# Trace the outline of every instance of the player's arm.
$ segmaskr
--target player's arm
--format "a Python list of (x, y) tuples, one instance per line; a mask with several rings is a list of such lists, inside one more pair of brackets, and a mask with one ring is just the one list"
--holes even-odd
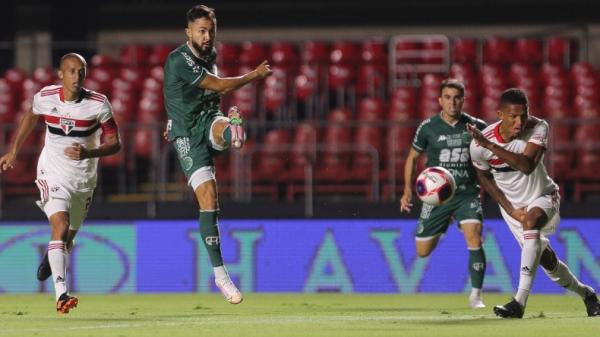
[(417, 161), (421, 154), (421, 153), (412, 147), (411, 147), (405, 163), (404, 170), (404, 189), (403, 194), (400, 201), (400, 208), (401, 212), (410, 212), (412, 205), (411, 201), (412, 199), (412, 181), (416, 166)]
[(208, 72), (206, 74), (198, 86), (203, 89), (207, 89), (218, 93), (222, 95), (235, 90), (257, 79), (263, 79), (273, 74), (267, 61), (263, 61), (257, 68), (243, 75), (235, 77), (219, 77)]
[(5, 171), (13, 166), (17, 156), (23, 144), (26, 139), (36, 126), (38, 121), (39, 117), (38, 115), (34, 114), (32, 109), (24, 114), (19, 124), (16, 135), (12, 141), (11, 145), (8, 152), (0, 158), (0, 172)]
[(510, 216), (516, 219), (521, 222), (525, 220), (526, 211), (522, 208), (514, 208), (511, 202), (507, 199), (505, 194), (500, 190), (495, 181), (492, 174), (489, 170), (482, 170), (476, 167), (475, 168), (478, 180), (483, 189), (487, 191), (490, 195)]
[(477, 144), (489, 150), (500, 159), (507, 163), (511, 167), (520, 171), (523, 173), (528, 175), (533, 172), (541, 159), (545, 149), (545, 147), (529, 142), (528, 142), (524, 152), (520, 154), (509, 151), (488, 140), (477, 128), (471, 125), (467, 125), (467, 127)]
[(112, 118), (101, 124), (103, 132), (103, 142), (96, 148), (88, 149), (81, 144), (77, 143), (73, 143), (71, 146), (66, 148), (64, 152), (71, 160), (81, 160), (89, 158), (93, 158), (107, 156), (117, 153), (121, 148), (121, 143), (117, 125), (113, 118)]

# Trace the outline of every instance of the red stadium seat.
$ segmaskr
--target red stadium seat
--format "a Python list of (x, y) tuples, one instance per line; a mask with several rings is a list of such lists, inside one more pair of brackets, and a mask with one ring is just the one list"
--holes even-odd
[(57, 77), (57, 75), (53, 68), (48, 68), (40, 67), (35, 69), (32, 75), (32, 79), (37, 82), (43, 87), (52, 84), (56, 81)]
[(335, 41), (332, 46), (330, 56), (330, 62), (333, 64), (350, 65), (354, 65), (358, 61), (359, 49), (357, 45), (353, 42), (347, 41)]
[(122, 49), (121, 54), (119, 60), (122, 66), (133, 67), (138, 67), (147, 65), (148, 59), (148, 50), (145, 46), (139, 45), (130, 45), (126, 46)]
[(119, 77), (124, 80), (130, 82), (136, 87), (140, 87), (146, 75), (146, 73), (142, 68), (124, 67), (119, 72)]
[(295, 89), (295, 96), (297, 100), (303, 102), (315, 95), (318, 88), (318, 70), (316, 66), (302, 65), (300, 68), (299, 75), (297, 75), (294, 81)]
[(343, 180), (347, 177), (350, 160), (350, 150), (347, 148), (351, 142), (352, 138), (352, 130), (347, 124), (350, 120), (351, 113), (348, 109), (339, 108), (329, 112), (328, 125), (324, 132), (324, 137), (323, 141), (326, 147), (326, 149), (321, 158), (318, 172), (317, 173), (317, 179), (322, 180)]
[(270, 55), (270, 59), (274, 65), (282, 67), (288, 69), (297, 67), (299, 62), (298, 54), (296, 48), (295, 44), (288, 42), (276, 42), (271, 45)]
[(388, 71), (386, 65), (364, 64), (359, 67), (356, 88), (357, 94), (361, 96), (384, 97), (386, 92), (387, 76)]
[(152, 67), (149, 72), (149, 76), (161, 82), (162, 83), (164, 79), (164, 70), (163, 66), (157, 66), (159, 65)]
[(264, 106), (268, 111), (273, 112), (284, 108), (287, 103), (287, 73), (283, 68), (276, 66), (272, 67), (273, 75), (267, 78), (265, 81), (264, 87), (262, 91), (263, 94)]
[(28, 78), (23, 81), (22, 86), (23, 84), (22, 95), (23, 95), (21, 99), (29, 101), (33, 100), (34, 95), (42, 89), (42, 84), (39, 83), (34, 80)]
[(513, 62), (513, 56), (512, 45), (510, 41), (504, 38), (498, 37), (492, 37), (485, 40), (483, 44), (483, 63), (500, 64), (508, 64)]
[(90, 60), (90, 68), (112, 68), (116, 66), (117, 62), (112, 57), (108, 55), (96, 54)]
[(329, 63), (330, 48), (327, 42), (321, 41), (306, 41), (302, 47), (301, 56), (302, 62), (309, 64), (325, 64)]
[(453, 40), (452, 51), (452, 58), (453, 62), (463, 64), (475, 64), (477, 61), (477, 43), (474, 39), (464, 38), (457, 38)]
[(169, 55), (171, 51), (175, 48), (173, 45), (158, 44), (153, 46), (152, 46), (149, 54), (148, 61), (149, 66), (164, 66)]
[(226, 67), (236, 67), (241, 66), (235, 62), (240, 58), (240, 52), (239, 45), (232, 43), (221, 42), (217, 42), (216, 46), (217, 52), (217, 64), (221, 67), (225, 66)]
[(571, 41), (567, 37), (557, 36), (551, 36), (546, 41), (546, 53), (548, 62), (555, 64), (566, 66), (575, 61), (571, 56)]
[(258, 181), (274, 183), (282, 180), (287, 167), (288, 159), (287, 153), (290, 151), (285, 148), (289, 143), (290, 139), (289, 131), (284, 130), (270, 130), (265, 136), (264, 141), (264, 149), (257, 152), (257, 164), (254, 168), (252, 174), (253, 181)]
[(421, 58), (421, 62), (425, 64), (439, 64), (444, 62), (445, 56), (447, 52), (446, 48), (446, 44), (437, 38), (425, 38), (421, 45), (421, 51), (422, 55)]
[(267, 59), (267, 49), (264, 44), (246, 41), (241, 44), (240, 53), (238, 58), (242, 65), (252, 67), (252, 69), (257, 66), (262, 62)]
[(374, 64), (381, 64), (379, 65), (387, 64), (388, 55), (387, 54), (387, 42), (379, 39), (380, 40), (366, 40), (362, 43), (361, 48), (361, 61), (365, 63)]
[(542, 43), (540, 40), (531, 38), (519, 38), (514, 41), (514, 47), (515, 61), (520, 62), (527, 64), (534, 65), (538, 65), (542, 63), (543, 57), (543, 52)]

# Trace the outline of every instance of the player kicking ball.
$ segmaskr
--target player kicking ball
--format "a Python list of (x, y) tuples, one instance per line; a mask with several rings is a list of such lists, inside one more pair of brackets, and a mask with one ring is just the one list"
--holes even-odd
[(554, 233), (560, 221), (559, 211), (560, 197), (557, 184), (549, 177), (543, 162), (543, 155), (547, 147), (549, 126), (546, 121), (529, 115), (527, 95), (521, 90), (512, 88), (505, 91), (500, 99), (499, 121), (480, 131), (472, 125), (467, 126), (473, 137), (470, 147), (471, 158), (476, 169), (480, 183), (500, 206), (500, 210), (504, 219), (522, 249), (518, 290), (513, 299), (508, 304), (495, 306), (494, 311), (496, 315), (505, 318), (522, 318), (537, 270), (539, 264), (549, 278), (560, 286), (576, 293), (583, 299), (588, 316), (600, 316), (600, 305), (594, 289), (578, 280), (565, 263), (561, 261), (551, 247), (548, 236)]

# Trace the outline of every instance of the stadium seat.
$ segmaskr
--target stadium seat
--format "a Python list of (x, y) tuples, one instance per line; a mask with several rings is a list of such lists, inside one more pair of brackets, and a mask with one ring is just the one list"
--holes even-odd
[[(256, 118), (257, 106), (257, 87), (256, 83), (250, 83), (237, 90), (232, 93), (231, 98), (230, 104), (238, 107), (242, 112), (245, 118)], [(239, 68), (238, 73), (246, 73), (252, 70), (251, 67), (243, 66)]]
[[(384, 157), (383, 145), (385, 130), (383, 126), (384, 122), (384, 115), (385, 107), (382, 100), (371, 98), (365, 98), (360, 101), (358, 105), (357, 117), (358, 127), (357, 127), (353, 143), (362, 146), (366, 145), (370, 147), (359, 150), (352, 161), (353, 162), (352, 175), (359, 177), (366, 177), (373, 173), (373, 165), (381, 166), (380, 164)], [(375, 150), (376, 159), (371, 150)]]
[(421, 45), (421, 63), (428, 64), (438, 64), (443, 63), (446, 58), (445, 54), (447, 53), (446, 46), (442, 41), (436, 38), (425, 38)]
[(543, 51), (542, 44), (541, 40), (532, 38), (517, 38), (514, 42), (514, 61), (523, 63), (531, 65), (538, 65), (542, 63), (543, 57)]
[(216, 45), (217, 53), (217, 63), (219, 67), (237, 67), (241, 66), (237, 62), (240, 56), (240, 49), (238, 44), (218, 41)]
[(307, 100), (317, 93), (318, 87), (318, 70), (316, 66), (312, 66), (305, 64), (300, 66), (299, 73), (296, 77), (294, 81), (294, 86), (295, 98), (299, 101), (303, 102)]
[(545, 45), (546, 53), (548, 62), (559, 65), (567, 66), (571, 63), (575, 61), (571, 57), (571, 41), (567, 37), (559, 36), (552, 36), (546, 39)]
[(513, 61), (513, 57), (512, 44), (508, 39), (500, 37), (491, 37), (484, 40), (483, 45), (483, 63), (500, 64), (500, 65), (512, 63)]
[(124, 67), (119, 71), (119, 77), (124, 80), (130, 82), (136, 87), (141, 87), (143, 81), (146, 75), (146, 73), (142, 68)]
[[(287, 169), (289, 149), (287, 147), (290, 143), (290, 136), (287, 130), (280, 129), (267, 132), (263, 140), (263, 149), (255, 152), (257, 164), (253, 167), (252, 175), (253, 185), (260, 183), (273, 186), (273, 185), (284, 181), (284, 174)], [(274, 198), (278, 197), (275, 194)]]
[(36, 81), (38, 83), (43, 87), (47, 86), (54, 83), (57, 79), (57, 74), (55, 70), (51, 68), (41, 67), (37, 67), (34, 71), (32, 75), (32, 80)]
[(33, 100), (34, 95), (39, 92), (42, 88), (42, 84), (32, 79), (28, 78), (22, 82), (23, 87), (22, 92), (22, 99), (25, 100), (29, 101)]
[(117, 63), (112, 57), (108, 55), (97, 54), (93, 56), (92, 56), (90, 60), (90, 68), (111, 68), (116, 67)]
[(387, 76), (388, 71), (386, 65), (364, 64), (358, 68), (358, 77), (356, 83), (356, 91), (359, 96), (366, 96), (383, 98), (386, 92)]
[(301, 59), (303, 63), (310, 64), (318, 64), (323, 65), (329, 63), (330, 50), (329, 43), (322, 41), (313, 41), (309, 40), (304, 43), (302, 47), (301, 54)]
[(582, 150), (577, 154), (575, 169), (569, 171), (570, 173), (570, 177), (574, 179), (573, 202), (581, 202), (584, 192), (600, 192), (600, 179), (596, 168), (600, 166), (600, 152), (596, 149), (590, 149), (588, 150)]
[(264, 106), (267, 112), (274, 113), (276, 112), (283, 113), (287, 103), (287, 85), (288, 81), (287, 77), (287, 73), (284, 68), (277, 66), (272, 66), (273, 75), (265, 80), (264, 86), (262, 92)]
[(150, 68), (149, 72), (149, 76), (161, 82), (162, 83), (164, 79), (164, 67), (158, 65), (151, 68)]
[(133, 44), (124, 47), (121, 52), (119, 59), (119, 61), (122, 66), (133, 67), (139, 67), (146, 66), (148, 61), (148, 51), (147, 47), (140, 45)]
[(354, 65), (358, 62), (359, 58), (359, 49), (357, 45), (353, 42), (347, 41), (335, 41), (332, 45), (330, 56), (330, 63), (338, 65)]
[(267, 59), (267, 47), (263, 44), (254, 42), (246, 41), (241, 44), (238, 60), (239, 59), (242, 66), (248, 66), (253, 69), (257, 66), (262, 62)]
[(148, 58), (148, 65), (153, 66), (164, 66), (169, 55), (172, 50), (176, 47), (172, 45), (160, 44), (156, 44), (151, 47), (150, 52)]
[(325, 128), (323, 142), (326, 148), (323, 154), (317, 162), (319, 164), (318, 171), (316, 175), (318, 180), (343, 180), (347, 178), (349, 173), (351, 151), (347, 148), (352, 140), (352, 130), (347, 123), (351, 120), (351, 112), (343, 108), (338, 108), (329, 112), (328, 121), (328, 126)]
[(296, 47), (293, 43), (289, 42), (275, 42), (271, 44), (270, 55), (270, 59), (273, 65), (281, 67), (290, 71), (295, 70), (298, 66), (299, 62), (298, 53)]
[(381, 39), (370, 39), (362, 42), (361, 47), (361, 54), (360, 58), (363, 63), (371, 64), (375, 64), (386, 65), (388, 61), (387, 48), (387, 42)]
[(474, 39), (464, 38), (454, 38), (452, 45), (452, 59), (454, 63), (464, 64), (469, 65), (477, 63), (477, 43)]
[(4, 73), (4, 78), (8, 83), (10, 85), (13, 96), (16, 101), (20, 101), (22, 99), (22, 95), (23, 81), (28, 77), (24, 70), (17, 68), (10, 68)]

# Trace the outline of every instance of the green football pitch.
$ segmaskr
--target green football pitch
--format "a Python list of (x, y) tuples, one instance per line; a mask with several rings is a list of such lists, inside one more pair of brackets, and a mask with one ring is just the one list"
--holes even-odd
[(484, 299), (489, 308), (478, 310), (468, 309), (466, 295), (444, 295), (440, 294), (412, 295), (278, 294), (247, 294), (243, 303), (236, 306), (226, 303), (220, 296), (201, 294), (119, 295), (97, 295), (81, 294), (79, 306), (67, 315), (58, 316), (54, 310), (53, 298), (48, 295), (0, 295), (0, 337), (55, 336), (101, 336), (105, 337), (154, 336), (176, 337), (183, 336), (239, 337), (254, 336), (425, 336), (430, 337), (459, 336), (501, 336), (505, 337), (552, 336), (600, 337), (600, 317), (588, 318), (581, 300), (574, 296), (531, 295), (524, 320), (502, 320), (493, 315), (491, 308), (494, 304), (502, 304), (510, 298), (506, 295), (487, 294)]

